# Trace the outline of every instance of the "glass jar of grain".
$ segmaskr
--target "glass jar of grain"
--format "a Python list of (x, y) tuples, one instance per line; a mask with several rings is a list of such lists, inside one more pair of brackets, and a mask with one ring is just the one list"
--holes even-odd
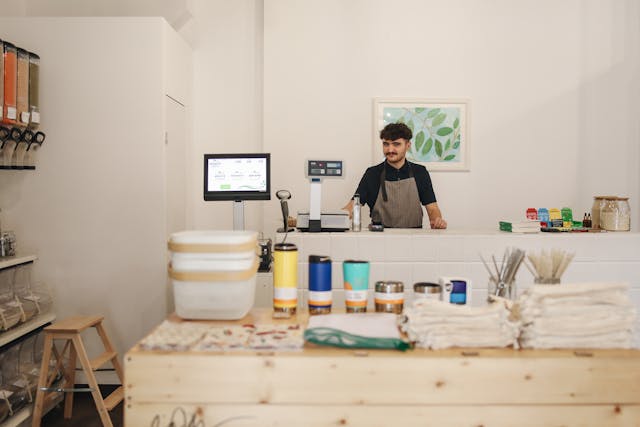
[(628, 201), (628, 197), (617, 197), (618, 211), (618, 231), (630, 231), (630, 206)]
[(600, 224), (602, 229), (609, 231), (628, 231), (630, 223), (628, 201), (628, 199), (615, 197), (607, 199), (600, 211)]
[(602, 228), (600, 224), (600, 213), (606, 202), (609, 199), (615, 198), (615, 196), (594, 196), (594, 199), (591, 211), (592, 223), (592, 228), (597, 229)]

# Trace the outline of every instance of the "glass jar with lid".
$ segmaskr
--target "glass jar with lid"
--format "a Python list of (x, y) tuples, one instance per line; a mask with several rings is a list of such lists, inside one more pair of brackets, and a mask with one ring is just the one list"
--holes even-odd
[(600, 224), (600, 212), (609, 198), (610, 199), (615, 198), (615, 196), (594, 196), (594, 199), (591, 211), (592, 223), (592, 228), (597, 229), (602, 228)]
[(619, 225), (618, 231), (630, 231), (630, 206), (628, 201), (628, 197), (617, 197), (618, 211), (619, 216), (618, 227)]
[[(622, 214), (619, 203), (620, 201), (618, 197), (605, 199), (605, 202), (600, 211), (600, 225), (602, 229), (609, 231), (624, 231), (628, 230), (629, 220), (628, 209), (626, 214)], [(623, 215), (626, 219), (626, 221), (622, 221)]]

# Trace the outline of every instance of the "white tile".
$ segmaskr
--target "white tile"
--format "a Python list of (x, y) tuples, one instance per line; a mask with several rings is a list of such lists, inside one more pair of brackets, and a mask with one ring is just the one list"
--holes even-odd
[(599, 245), (594, 243), (598, 242), (593, 239), (594, 235), (593, 233), (573, 233), (566, 238), (566, 246), (562, 247), (558, 246), (558, 248), (568, 252), (575, 253), (575, 256), (572, 262), (587, 261), (597, 261), (599, 256), (600, 250)]
[(344, 289), (343, 262), (332, 262), (332, 289)]
[(613, 232), (603, 234), (601, 233), (597, 236), (600, 237), (598, 244), (598, 260), (603, 261), (640, 261), (640, 239), (638, 234), (630, 234), (622, 232), (615, 233)]
[(405, 289), (410, 289), (413, 284), (413, 263), (389, 263), (384, 266), (384, 280), (389, 281), (399, 281), (403, 282)]
[(602, 280), (608, 273), (602, 270), (597, 263), (589, 262), (579, 262), (573, 261), (567, 268), (561, 279), (565, 283), (569, 283), (590, 282)]
[[(299, 254), (302, 253), (303, 247), (303, 235), (300, 233), (287, 233), (286, 243), (291, 243), (295, 244), (298, 249)], [(274, 242), (274, 243), (281, 243), (283, 240), (285, 234), (279, 233)]]
[(373, 289), (376, 281), (386, 280), (385, 277), (387, 277), (386, 272), (386, 266), (390, 264), (375, 262), (370, 264), (370, 272), (369, 289)]
[(590, 262), (579, 263), (578, 262), (570, 264), (562, 278), (562, 283), (583, 282), (611, 281), (616, 282), (620, 281), (629, 283), (632, 288), (640, 288), (640, 263), (636, 262), (598, 262), (594, 263)]
[(442, 236), (438, 239), (436, 251), (436, 257), (437, 261), (452, 262), (464, 261), (464, 242), (466, 237), (458, 236)]
[(438, 276), (461, 277), (468, 278), (470, 271), (469, 264), (461, 262), (441, 262), (437, 264), (437, 270)]
[(344, 312), (346, 309), (344, 290), (343, 289), (333, 290), (333, 295), (332, 312)]
[(299, 254), (301, 261), (308, 261), (308, 255), (331, 255), (331, 239), (329, 233), (306, 233), (303, 239), (303, 247)]
[(481, 261), (480, 254), (487, 260), (493, 255), (497, 257), (504, 253), (505, 247), (502, 241), (492, 236), (468, 236), (465, 240), (462, 250), (463, 250), (463, 260), (470, 262)]
[(469, 263), (467, 271), (469, 279), (473, 281), (475, 287), (483, 288), (486, 289), (488, 285), (489, 279), (489, 274), (481, 262), (476, 262), (472, 263)]
[[(504, 247), (510, 246), (514, 246), (526, 251), (527, 253), (532, 252), (539, 252), (541, 249), (549, 247), (546, 240), (548, 233), (537, 233), (539, 234), (534, 234), (523, 236), (518, 245), (505, 245)], [(508, 243), (507, 241), (503, 243)]]
[(308, 287), (308, 263), (306, 262), (299, 262), (298, 265), (298, 288), (303, 289), (307, 289)]
[(629, 283), (632, 288), (640, 288), (640, 262), (618, 262), (616, 263), (602, 263), (603, 268), (607, 268), (611, 270), (611, 280), (616, 281), (624, 281)]
[(412, 263), (412, 276), (411, 283), (422, 282), (429, 282), (436, 283), (438, 279), (438, 264), (431, 262), (429, 263)]
[(331, 253), (330, 255), (333, 261), (343, 261), (349, 259), (355, 259), (358, 255), (358, 233), (336, 233), (331, 235)]
[(408, 262), (413, 259), (413, 255), (411, 241), (411, 237), (406, 235), (392, 235), (390, 234), (385, 236), (384, 251), (384, 260), (387, 262)]
[(358, 259), (362, 260), (366, 260), (370, 262), (382, 262), (387, 261), (385, 258), (385, 244), (384, 233), (374, 234), (370, 235), (366, 234), (360, 234), (358, 237)]
[(408, 261), (421, 262), (431, 262), (436, 261), (436, 252), (439, 240), (438, 236), (421, 234), (416, 234), (411, 237), (411, 255)]

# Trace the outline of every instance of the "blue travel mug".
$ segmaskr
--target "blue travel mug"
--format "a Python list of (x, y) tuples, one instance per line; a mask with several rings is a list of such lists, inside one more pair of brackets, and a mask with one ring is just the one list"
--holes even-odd
[(331, 312), (332, 298), (332, 267), (331, 258), (327, 256), (309, 255), (309, 284), (308, 305), (310, 314), (327, 314)]

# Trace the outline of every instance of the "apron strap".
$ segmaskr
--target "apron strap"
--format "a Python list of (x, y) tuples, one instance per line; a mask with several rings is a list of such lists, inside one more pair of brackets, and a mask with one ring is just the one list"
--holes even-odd
[(383, 170), (381, 174), (381, 177), (380, 188), (382, 192), (383, 201), (386, 202), (388, 201), (388, 197), (387, 195), (385, 182), (386, 180), (386, 161), (384, 167), (383, 165)]

